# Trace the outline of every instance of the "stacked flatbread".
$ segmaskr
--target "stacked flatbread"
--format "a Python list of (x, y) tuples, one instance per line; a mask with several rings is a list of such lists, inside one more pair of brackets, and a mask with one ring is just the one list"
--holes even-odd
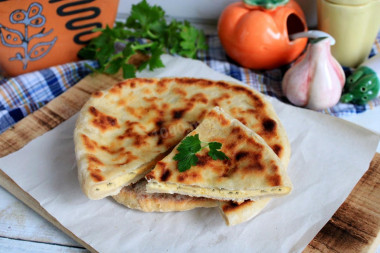
[[(290, 146), (285, 132), (271, 105), (258, 93), (248, 87), (228, 82), (219, 82), (202, 79), (180, 78), (165, 78), (161, 79), (130, 79), (116, 85), (109, 90), (96, 92), (81, 110), (74, 135), (79, 180), (85, 194), (91, 199), (100, 199), (111, 195), (119, 202), (127, 206), (145, 211), (169, 211), (186, 210), (197, 207), (212, 207), (217, 205), (229, 225), (240, 223), (253, 217), (264, 207), (271, 197), (290, 190), (291, 184), (285, 172), (290, 156)], [(273, 161), (271, 172), (280, 171), (281, 185), (273, 178), (272, 182), (276, 182), (270, 194), (259, 194), (262, 189), (249, 188), (250, 194), (233, 198), (195, 195), (190, 196), (184, 192), (173, 194), (167, 193), (146, 193), (144, 176), (155, 167), (156, 169), (147, 178), (156, 179), (160, 159), (167, 162), (172, 152), (176, 152), (175, 146), (201, 123), (206, 116), (213, 117), (210, 113), (215, 106), (222, 108), (213, 110), (222, 115), (231, 123), (220, 129), (223, 134), (233, 129), (232, 125), (241, 129), (244, 136), (251, 138), (260, 144)], [(244, 159), (243, 167), (247, 167), (251, 159)], [(229, 153), (227, 148), (226, 152), (232, 157), (237, 157), (233, 150)], [(240, 181), (236, 178), (232, 181), (237, 185)], [(216, 183), (209, 180), (204, 185)], [(270, 182), (262, 179), (254, 182)], [(218, 185), (221, 190), (226, 185)], [(244, 187), (248, 186), (249, 182), (245, 182)], [(147, 187), (152, 191), (157, 191), (152, 188)], [(138, 181), (138, 185), (131, 185)]]

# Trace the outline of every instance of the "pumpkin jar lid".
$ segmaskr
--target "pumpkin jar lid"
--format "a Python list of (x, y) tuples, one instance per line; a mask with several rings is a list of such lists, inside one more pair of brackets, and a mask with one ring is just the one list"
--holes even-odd
[(355, 6), (369, 4), (367, 3), (378, 1), (376, 0), (324, 0), (327, 2), (331, 2), (329, 3), (340, 5)]
[(253, 9), (257, 8), (268, 9), (274, 9), (278, 7), (278, 6), (282, 6), (288, 3), (290, 1), (288, 0), (243, 0), (244, 5), (248, 8), (253, 8)]

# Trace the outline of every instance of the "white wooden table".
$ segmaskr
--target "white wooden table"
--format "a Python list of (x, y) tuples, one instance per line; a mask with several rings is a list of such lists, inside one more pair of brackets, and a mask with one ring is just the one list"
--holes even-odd
[(14, 253), (27, 252), (50, 252), (63, 252), (82, 253), (89, 252), (73, 240), (35, 212), (0, 186), (0, 252)]
[[(87, 250), (40, 216), (0, 186), (0, 252), (7, 252), (11, 253), (28, 252), (88, 252)], [(380, 133), (380, 106), (374, 110), (362, 114), (350, 116), (346, 119), (360, 125), (362, 125), (376, 132)], [(376, 252), (380, 253), (380, 246)], [(380, 153), (380, 144), (377, 150)]]

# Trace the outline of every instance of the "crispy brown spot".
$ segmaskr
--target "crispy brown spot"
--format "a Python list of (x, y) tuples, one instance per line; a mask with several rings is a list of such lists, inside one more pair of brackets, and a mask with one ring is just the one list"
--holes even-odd
[(143, 101), (144, 100), (147, 102), (153, 102), (159, 99), (160, 98), (154, 96), (152, 97), (143, 97)]
[(101, 173), (101, 170), (96, 168), (99, 165), (104, 165), (100, 160), (93, 156), (89, 156), (88, 159), (89, 166), (88, 169), (89, 173), (90, 171), (90, 176), (97, 182), (104, 181), (104, 178)]
[(226, 203), (222, 206), (223, 212), (228, 212), (240, 209), (241, 208), (245, 208), (243, 207), (250, 203), (254, 201), (247, 200), (245, 201), (240, 204), (236, 203), (237, 202), (230, 201)]
[(157, 141), (157, 145), (161, 145), (164, 144), (164, 139), (169, 137), (169, 131), (164, 126), (163, 128), (164, 123), (165, 122), (159, 119), (155, 122), (155, 124), (158, 129), (151, 131), (147, 133), (147, 136), (152, 137), (152, 136), (156, 136), (158, 137)]
[(226, 147), (227, 150), (231, 150), (236, 149), (234, 148), (238, 145), (237, 144), (236, 142), (234, 142), (227, 144)]
[[(228, 166), (226, 164), (226, 169), (221, 176), (222, 177), (228, 177), (232, 174), (233, 174), (238, 170), (237, 166), (232, 166), (234, 167)], [(224, 164), (229, 163), (230, 166), (231, 164), (230, 160), (223, 160), (223, 162)]]
[(97, 147), (97, 142), (96, 142), (92, 140), (87, 136), (83, 134), (82, 133), (81, 137), (84, 144), (87, 149), (87, 150), (92, 151)]
[(118, 161), (126, 157), (127, 157), (127, 160), (129, 156), (130, 157), (134, 159), (137, 159), (137, 157), (132, 154), (131, 151), (124, 151), (126, 152), (120, 151), (122, 152), (115, 153), (113, 153), (118, 155), (116, 157), (111, 160), (114, 161)]
[(199, 82), (199, 80), (194, 78), (176, 78), (175, 80), (180, 83), (187, 84), (193, 84)]
[(125, 110), (130, 114), (138, 118), (142, 117), (141, 116), (138, 112), (137, 109), (136, 109), (132, 107), (127, 106), (126, 108), (125, 106)]
[(277, 175), (267, 176), (266, 178), (269, 184), (269, 185), (273, 186), (277, 186), (281, 185), (281, 178), (280, 176), (276, 174)]
[(256, 161), (260, 161), (262, 158), (262, 154), (261, 153), (257, 153), (253, 155), (254, 160)]
[(255, 171), (259, 172), (263, 172), (265, 169), (265, 168), (261, 163), (257, 162), (252, 164), (251, 164), (244, 168), (245, 171), (250, 172)]
[(241, 132), (242, 130), (238, 127), (234, 127), (231, 131), (232, 134), (237, 134)]
[(132, 81), (131, 80), (130, 86), (131, 88), (135, 88), (136, 87), (136, 83)]
[(198, 127), (200, 123), (196, 121), (192, 122), (189, 122), (189, 123), (192, 127), (194, 129)]
[(219, 105), (223, 100), (228, 99), (231, 97), (228, 93), (223, 93), (222, 95), (217, 98), (216, 98), (212, 100), (212, 104), (215, 106)]
[(247, 125), (247, 123), (246, 119), (242, 117), (239, 117), (237, 118), (242, 124)]
[(161, 176), (160, 179), (163, 183), (164, 182), (168, 180), (171, 174), (170, 170), (164, 170), (164, 171)]
[(97, 110), (95, 107), (91, 106), (89, 109), (89, 111), (94, 117), (93, 121), (92, 119), (92, 124), (103, 131), (110, 129), (110, 128), (119, 127), (118, 123), (116, 118), (105, 114)]
[(179, 119), (183, 117), (183, 115), (186, 111), (186, 109), (183, 109), (179, 110), (174, 110), (172, 111), (172, 115), (174, 119)]
[(115, 164), (117, 166), (122, 166), (128, 164), (134, 160), (136, 160), (138, 157), (134, 155), (133, 155), (129, 152), (125, 153), (129, 155), (128, 156), (127, 159), (123, 162)]
[(170, 81), (171, 80), (165, 79), (159, 79), (161, 80), (157, 83), (156, 90), (157, 93), (162, 93), (167, 90), (167, 87)]
[(219, 120), (222, 126), (225, 126), (229, 124), (230, 122), (230, 121), (226, 119), (223, 115), (219, 115)]
[(126, 138), (133, 138), (134, 140), (133, 145), (137, 147), (147, 144), (146, 139), (147, 138), (145, 134), (143, 135), (140, 134), (136, 131), (135, 131), (134, 127), (140, 123), (132, 121), (131, 121), (127, 121), (125, 122), (126, 128), (122, 135), (117, 136), (118, 141), (119, 140), (122, 140)]
[(263, 120), (262, 124), (264, 131), (269, 132), (273, 132), (276, 128), (276, 122), (272, 119), (267, 118)]
[(95, 107), (91, 106), (89, 109), (89, 112), (95, 117), (99, 116), (98, 115), (98, 112)]
[(252, 91), (247, 88), (238, 86), (233, 86), (232, 88), (234, 91), (244, 93), (254, 101), (254, 105), (256, 108), (260, 108), (264, 107), (264, 104), (261, 98), (257, 95), (252, 92)]
[(183, 89), (178, 88), (174, 88), (172, 89), (173, 93), (176, 93), (177, 94), (185, 97), (187, 94), (185, 90)]
[(152, 131), (147, 133), (147, 137), (148, 135), (150, 137), (155, 136), (160, 134), (160, 130), (154, 130)]
[(104, 94), (100, 91), (97, 91), (93, 93), (92, 96), (95, 97), (100, 97)]
[(276, 165), (272, 165), (272, 171), (276, 173), (279, 172), (279, 167)]
[(112, 87), (109, 91), (111, 94), (120, 94), (123, 86), (126, 84), (122, 82), (121, 82), (119, 83), (118, 83)]
[(155, 125), (159, 128), (160, 128), (164, 125), (164, 121), (160, 119), (158, 119), (155, 123)]
[(109, 116), (106, 117), (106, 118), (108, 122), (111, 126), (115, 126), (117, 123), (117, 119), (113, 117)]
[(158, 135), (159, 137), (157, 141), (157, 145), (161, 145), (164, 144), (164, 136), (167, 135), (168, 132), (167, 131), (165, 128), (161, 128), (160, 131), (160, 135)]
[(206, 155), (199, 155), (197, 156), (198, 158), (197, 166), (201, 166), (200, 167), (204, 166), (209, 163), (210, 159), (211, 161), (212, 159), (210, 156)]
[(117, 103), (118, 106), (125, 106), (127, 103), (126, 99), (120, 99)]
[(265, 105), (263, 101), (259, 95), (255, 94), (255, 92), (249, 88), (237, 85), (232, 85), (228, 83), (221, 81), (217, 82), (213, 82), (209, 80), (198, 79), (192, 78), (177, 78), (176, 81), (184, 85), (188, 85), (197, 84), (202, 87), (210, 87), (215, 86), (223, 88), (227, 90), (233, 90), (233, 91), (238, 93), (242, 93), (249, 97), (253, 102), (255, 107), (258, 108), (263, 108)]
[(250, 108), (252, 109), (247, 109), (245, 112), (249, 114), (254, 114), (254, 115), (258, 112), (256, 111), (258, 110), (254, 109)]
[(113, 150), (112, 148), (105, 146), (101, 146), (100, 148), (104, 151), (110, 154), (115, 154), (123, 152), (125, 148), (123, 147), (118, 148), (120, 149)]
[(95, 180), (93, 181), (100, 182), (105, 180), (103, 176), (99, 173), (95, 171), (90, 173), (91, 177)]
[(281, 146), (277, 144), (275, 144), (275, 146), (274, 144), (272, 148), (273, 150), (276, 154), (276, 155), (280, 157), (282, 150), (282, 146)]
[(199, 173), (186, 171), (187, 172), (182, 172), (177, 176), (177, 180), (180, 182), (188, 181), (191, 182), (195, 182), (201, 179), (201, 175)]
[(262, 154), (258, 153), (254, 154), (251, 154), (250, 157), (250, 164), (243, 169), (247, 172), (255, 171), (260, 172), (261, 172), (265, 171), (265, 167), (261, 162), (262, 158)]
[[(156, 81), (154, 79), (146, 78), (137, 78), (139, 79), (135, 79), (137, 83), (145, 83), (152, 84)], [(134, 79), (129, 79), (132, 80)]]
[(141, 147), (139, 146), (146, 144), (146, 142), (144, 136), (140, 135), (137, 134), (135, 137), (133, 145), (137, 147)]
[(194, 94), (190, 99), (190, 102), (195, 103), (200, 103), (198, 102), (206, 104), (208, 103), (208, 100), (206, 96), (202, 93), (196, 93), (198, 94)]
[(104, 163), (102, 162), (97, 158), (93, 156), (89, 156), (88, 158), (89, 162), (89, 164), (93, 164), (94, 163), (100, 165), (104, 165)]
[(208, 117), (217, 117), (218, 116), (217, 112), (216, 112), (213, 110), (212, 110), (208, 113)]
[(244, 158), (248, 156), (249, 153), (244, 151), (239, 151), (241, 152), (236, 153), (235, 158), (236, 161), (239, 161)]
[(202, 110), (198, 118), (199, 119), (203, 119), (205, 116), (207, 112), (207, 110), (205, 109), (203, 110)]
[(177, 176), (177, 180), (180, 182), (182, 182), (186, 179), (185, 178), (183, 174), (181, 174)]
[(257, 142), (256, 141), (254, 138), (248, 138), (247, 141), (249, 144), (255, 146), (256, 149), (258, 150), (262, 150), (264, 149), (264, 145), (261, 144)]

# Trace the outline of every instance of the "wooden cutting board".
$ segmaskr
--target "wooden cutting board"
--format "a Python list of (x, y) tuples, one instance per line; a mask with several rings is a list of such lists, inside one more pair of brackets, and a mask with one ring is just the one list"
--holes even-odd
[[(373, 159), (368, 170), (358, 183), (354, 189), (346, 200), (330, 220), (311, 242), (303, 252), (374, 252), (379, 244), (380, 237), (379, 233), (380, 229), (380, 154), (377, 153)], [(21, 148), (32, 140), (57, 126), (80, 110), (80, 109), (90, 96), (90, 94), (100, 89), (105, 89), (121, 80), (121, 76), (91, 75), (83, 79), (74, 86), (39, 110), (28, 116), (0, 135), (0, 158)], [(42, 216), (89, 250), (95, 253), (95, 250), (73, 234), (62, 225), (52, 216), (45, 211), (34, 198), (24, 191), (7, 176), (4, 172), (0, 170), (0, 185), (26, 204)], [(141, 59), (139, 57), (132, 59), (133, 63), (138, 64)]]

